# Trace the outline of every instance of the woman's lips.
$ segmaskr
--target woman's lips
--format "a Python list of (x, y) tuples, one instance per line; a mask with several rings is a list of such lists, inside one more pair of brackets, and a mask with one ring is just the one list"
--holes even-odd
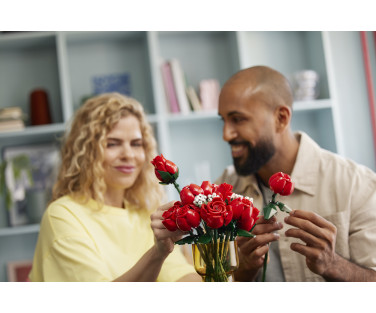
[(123, 173), (128, 174), (133, 173), (133, 172), (135, 168), (134, 166), (118, 166), (114, 168), (118, 169), (117, 170)]

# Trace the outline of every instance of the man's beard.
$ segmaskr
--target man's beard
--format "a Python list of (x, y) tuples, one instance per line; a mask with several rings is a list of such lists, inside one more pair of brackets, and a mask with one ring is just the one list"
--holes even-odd
[(258, 143), (253, 147), (249, 142), (243, 141), (245, 142), (238, 142), (234, 140), (230, 142), (229, 141), (230, 145), (238, 143), (245, 144), (247, 147), (248, 153), (246, 159), (242, 162), (243, 157), (233, 158), (234, 164), (237, 174), (241, 176), (245, 176), (256, 173), (259, 169), (269, 161), (275, 153), (275, 148), (271, 141), (263, 140)]

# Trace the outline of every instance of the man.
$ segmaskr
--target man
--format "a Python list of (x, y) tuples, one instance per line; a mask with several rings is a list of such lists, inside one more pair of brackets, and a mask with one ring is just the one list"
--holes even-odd
[(268, 281), (376, 281), (376, 175), (373, 171), (321, 148), (304, 133), (293, 133), (290, 127), (293, 98), (288, 81), (282, 74), (268, 67), (256, 66), (241, 71), (232, 76), (222, 88), (219, 100), (219, 114), (224, 121), (223, 137), (231, 146), (234, 165), (227, 168), (220, 179), (216, 183), (226, 182), (234, 186), (234, 192), (253, 197), (255, 206), (261, 210), (270, 200), (272, 192), (268, 187), (268, 181), (271, 175), (277, 172), (283, 172), (290, 175), (295, 185), (295, 191), (288, 197), (277, 196), (279, 200), (294, 210), (289, 214), (281, 212), (267, 222), (261, 217), (253, 232), (257, 236), (252, 239), (239, 238), (240, 266), (234, 277), (238, 280), (252, 281), (260, 274), (266, 252), (270, 255), (266, 276)]

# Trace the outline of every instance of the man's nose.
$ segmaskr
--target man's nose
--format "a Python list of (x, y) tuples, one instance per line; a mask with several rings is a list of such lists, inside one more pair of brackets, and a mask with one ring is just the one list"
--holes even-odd
[(237, 137), (237, 133), (234, 127), (230, 124), (225, 122), (223, 128), (223, 139), (228, 142), (229, 142)]

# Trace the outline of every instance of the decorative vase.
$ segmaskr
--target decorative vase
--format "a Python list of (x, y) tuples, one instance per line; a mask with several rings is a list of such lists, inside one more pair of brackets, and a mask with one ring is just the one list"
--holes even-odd
[(42, 89), (36, 89), (31, 92), (30, 97), (30, 117), (31, 125), (38, 125), (51, 124), (52, 120), (51, 119), (51, 114), (50, 112), (48, 96), (46, 91)]
[(202, 282), (225, 282), (232, 281), (233, 272), (239, 267), (238, 250), (236, 241), (220, 240), (214, 243), (202, 244), (198, 243), (196, 244), (192, 244), (193, 258), (195, 270), (202, 278)]

